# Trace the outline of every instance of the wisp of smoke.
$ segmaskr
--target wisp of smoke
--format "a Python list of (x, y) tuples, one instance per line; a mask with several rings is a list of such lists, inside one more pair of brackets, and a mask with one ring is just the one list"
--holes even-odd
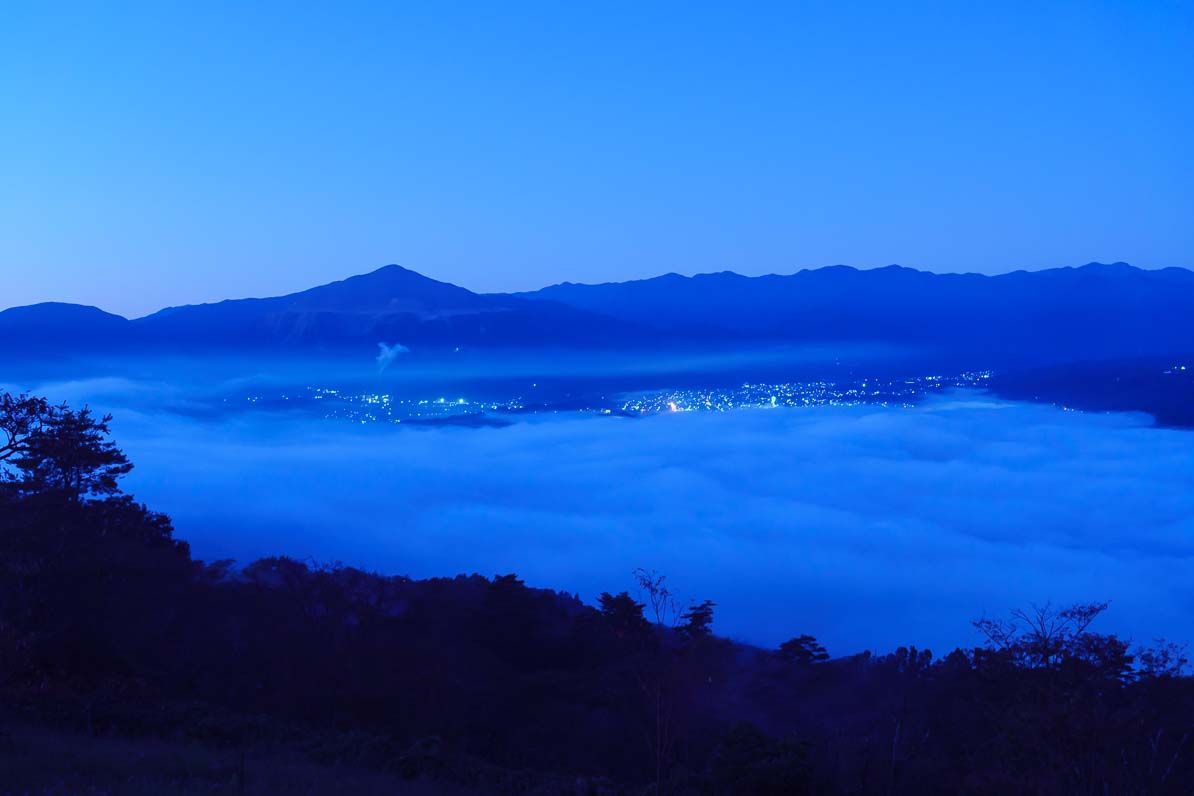
[(409, 348), (401, 344), (397, 343), (390, 345), (383, 342), (378, 342), (379, 353), (376, 358), (379, 373), (385, 370), (398, 356), (409, 352)]

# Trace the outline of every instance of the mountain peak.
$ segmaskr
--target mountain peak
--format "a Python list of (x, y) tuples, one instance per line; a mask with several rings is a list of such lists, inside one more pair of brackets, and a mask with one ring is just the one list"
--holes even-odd
[(24, 349), (37, 350), (49, 345), (72, 348), (78, 345), (112, 344), (126, 341), (132, 325), (126, 318), (106, 312), (93, 306), (60, 302), (46, 302), (37, 304), (14, 307), (0, 312), (0, 338), (4, 347), (15, 351)]
[(464, 305), (471, 306), (481, 297), (471, 291), (449, 283), (438, 281), (396, 264), (390, 264), (372, 271), (282, 297), (278, 300), (292, 310), (318, 311), (322, 310), (383, 311), (417, 311), (429, 308)]
[(383, 278), (406, 278), (426, 280), (434, 282), (437, 281), (418, 272), (400, 265), (391, 263), (380, 267), (372, 271), (350, 277), (347, 279), (376, 277)]
[(0, 316), (11, 319), (24, 318), (35, 318), (49, 320), (88, 319), (104, 322), (108, 321), (117, 323), (127, 321), (122, 317), (102, 310), (94, 306), (64, 302), (49, 301), (28, 305), (18, 306), (0, 311)]

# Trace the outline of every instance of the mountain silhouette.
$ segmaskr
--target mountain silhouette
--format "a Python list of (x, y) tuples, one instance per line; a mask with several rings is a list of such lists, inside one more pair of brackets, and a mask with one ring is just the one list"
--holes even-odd
[(894, 265), (873, 270), (836, 266), (784, 275), (751, 277), (725, 272), (686, 277), (674, 274), (638, 281), (589, 285), (563, 283), (519, 296), (550, 300), (631, 322), (647, 323), (666, 329), (707, 326), (767, 341), (871, 341), (922, 346), (1020, 359), (1125, 356), (1194, 351), (1194, 272), (1182, 269), (1142, 270), (1123, 263), (1091, 265), (989, 276), (974, 274), (936, 274)]
[(289, 295), (174, 307), (131, 321), (92, 307), (52, 303), (0, 311), (0, 340), (7, 348), (120, 348), (181, 351), (375, 348), (379, 341), (417, 347), (561, 348), (646, 348), (658, 346), (729, 346), (747, 343), (877, 342), (974, 356), (979, 361), (1023, 363), (1194, 352), (1194, 272), (1182, 269), (1142, 270), (1123, 263), (1091, 265), (998, 275), (936, 274), (894, 265), (870, 271), (836, 266), (783, 275), (747, 277), (729, 271), (688, 277), (673, 274), (637, 281), (588, 285), (565, 283), (522, 294), (478, 294), (395, 265)]
[(463, 322), (510, 309), (513, 302), (496, 301), (449, 284), (436, 281), (392, 264), (376, 271), (292, 294), (267, 298), (253, 298), (168, 308), (133, 322), (147, 339), (185, 346), (257, 346), (265, 344), (295, 347), (341, 344), (363, 339), (370, 341), (436, 337), (436, 331), (447, 331)]
[(56, 302), (48, 302), (11, 308), (0, 312), (0, 343), (7, 348), (27, 347), (35, 349), (52, 348), (66, 349), (122, 346), (130, 344), (135, 335), (133, 324), (126, 319), (91, 306)]
[(172, 307), (132, 321), (93, 308), (67, 304), (40, 304), (0, 312), (0, 342), (12, 350), (61, 350), (132, 349), (152, 351), (260, 350), (373, 349), (380, 342), (431, 347), (479, 346), (484, 347), (600, 346), (621, 344), (642, 333), (636, 324), (618, 321), (553, 302), (532, 301), (512, 296), (484, 295), (426, 277), (394, 264), (372, 272), (284, 296), (228, 300), (216, 303)]

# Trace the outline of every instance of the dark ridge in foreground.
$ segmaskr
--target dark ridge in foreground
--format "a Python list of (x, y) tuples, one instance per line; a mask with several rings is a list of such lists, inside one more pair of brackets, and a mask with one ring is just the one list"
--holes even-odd
[(652, 572), (635, 572), (635, 596), (614, 583), (593, 607), (570, 595), (528, 587), (514, 575), (418, 580), (270, 557), (244, 566), (194, 560), (166, 518), (120, 492), (118, 481), (133, 466), (108, 438), (107, 420), (34, 398), (0, 394), (0, 693), (5, 709), (0, 746), (0, 792), (41, 793), (336, 793), (719, 794), (1188, 793), (1194, 790), (1194, 750), (1188, 742), (1194, 690), (1182, 650), (1163, 643), (1139, 650), (1093, 627), (1106, 604), (1043, 608), (974, 623), (987, 643), (940, 657), (915, 647), (834, 658), (792, 620), (793, 638), (773, 651), (743, 645), (714, 634), (715, 603), (673, 604), (666, 580)]

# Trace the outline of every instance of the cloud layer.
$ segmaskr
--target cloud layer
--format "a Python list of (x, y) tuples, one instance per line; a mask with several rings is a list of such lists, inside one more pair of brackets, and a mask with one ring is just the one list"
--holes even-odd
[(633, 567), (657, 568), (687, 598), (716, 600), (719, 631), (768, 646), (798, 633), (813, 633), (836, 654), (912, 643), (939, 651), (976, 642), (968, 620), (1032, 602), (1110, 599), (1114, 603), (1105, 627), (1148, 641), (1158, 635), (1194, 641), (1194, 579), (1194, 433), (1151, 428), (1139, 417), (1086, 415), (962, 394), (913, 409), (827, 407), (658, 416), (642, 419), (555, 416), (496, 429), (355, 427), (344, 423), (266, 417), (207, 422), (128, 410), (118, 415), (115, 432), (138, 466), (127, 485), (155, 508), (169, 512), (199, 557), (240, 559), (282, 553), (418, 576), (516, 572), (532, 584), (572, 591), (591, 601), (601, 591), (628, 588)]

